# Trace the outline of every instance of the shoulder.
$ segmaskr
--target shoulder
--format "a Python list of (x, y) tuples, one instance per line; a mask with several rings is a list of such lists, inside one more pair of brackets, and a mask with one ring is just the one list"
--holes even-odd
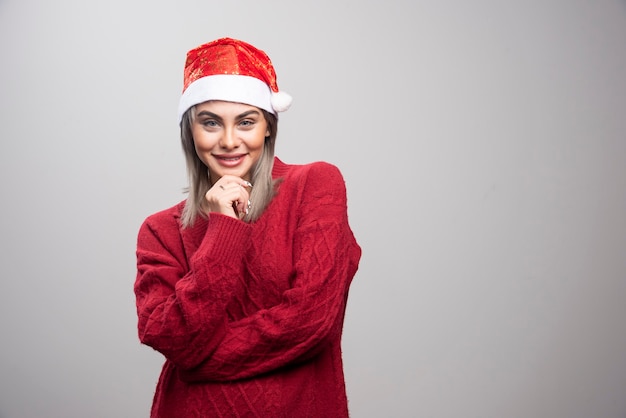
[(346, 187), (344, 178), (339, 168), (334, 164), (324, 161), (320, 161), (304, 164), (286, 164), (278, 160), (276, 164), (275, 176), (283, 179), (280, 188), (289, 190), (289, 194), (299, 197), (304, 201), (309, 201), (318, 200), (317, 204), (323, 204), (329, 201), (345, 204), (346, 196)]
[(324, 161), (318, 161), (305, 164), (287, 164), (276, 158), (274, 172), (275, 177), (281, 177), (285, 179), (294, 180), (298, 182), (305, 182), (311, 184), (319, 183), (328, 185), (337, 184), (344, 185), (344, 179), (340, 169), (334, 164)]
[(146, 217), (141, 226), (139, 234), (141, 235), (147, 233), (155, 234), (179, 231), (180, 227), (180, 218), (186, 201), (182, 201), (175, 205), (166, 209), (154, 213)]

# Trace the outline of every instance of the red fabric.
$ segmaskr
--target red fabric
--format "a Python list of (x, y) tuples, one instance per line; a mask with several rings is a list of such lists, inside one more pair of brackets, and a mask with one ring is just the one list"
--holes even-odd
[(179, 221), (183, 203), (148, 217), (140, 228), (137, 247), (138, 272), (135, 286), (140, 340), (163, 354), (166, 358), (154, 398), (151, 417), (299, 417), (348, 417), (348, 411), (341, 355), (341, 337), (349, 285), (358, 268), (361, 251), (348, 224), (344, 181), (338, 169), (331, 164), (287, 165), (276, 159), (273, 176), (283, 178), (278, 194), (261, 217), (252, 225), (220, 214), (211, 214), (209, 220), (199, 218), (193, 227), (181, 230)]
[(246, 42), (230, 38), (220, 38), (192, 49), (187, 54), (184, 72), (183, 93), (190, 84), (201, 78), (214, 75), (231, 74), (254, 77), (264, 82), (274, 92), (278, 92), (275, 70), (268, 55), (263, 51)]

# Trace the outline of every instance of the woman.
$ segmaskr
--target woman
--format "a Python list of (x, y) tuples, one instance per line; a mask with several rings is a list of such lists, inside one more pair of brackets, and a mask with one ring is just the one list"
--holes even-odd
[(277, 112), (287, 110), (292, 98), (278, 90), (274, 69), (268, 56), (248, 43), (224, 37), (196, 48), (188, 52), (185, 68), (184, 87), (179, 108), (181, 136), (189, 177), (189, 198), (175, 206), (147, 217), (139, 230), (137, 246), (137, 276), (135, 286), (140, 341), (162, 353), (166, 358), (154, 398), (151, 417), (347, 417), (348, 413), (340, 347), (344, 315), (350, 282), (355, 274), (362, 254), (347, 221), (345, 183), (337, 167), (324, 162), (289, 166), (273, 156), (277, 130)]

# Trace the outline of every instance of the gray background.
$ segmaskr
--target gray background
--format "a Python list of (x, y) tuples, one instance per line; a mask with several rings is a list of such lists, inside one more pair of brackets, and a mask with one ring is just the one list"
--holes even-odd
[(344, 333), (345, 371), (353, 417), (508, 417), (626, 417), (626, 57), (626, 2), (605, 0), (463, 1), (236, 1), (164, 1), (0, 0), (0, 165), (2, 206), (0, 220), (2, 283), (0, 295), (0, 417), (147, 417), (162, 359), (159, 354), (138, 343), (133, 293), (135, 236), (143, 217), (184, 199), (185, 174), (175, 118), (186, 51), (221, 35), (244, 39), (267, 51), (275, 63), (280, 87), (294, 96), (294, 106), (281, 116), (277, 154), (287, 162), (329, 161), (340, 167), (347, 181), (351, 224), (365, 253), (351, 292)]

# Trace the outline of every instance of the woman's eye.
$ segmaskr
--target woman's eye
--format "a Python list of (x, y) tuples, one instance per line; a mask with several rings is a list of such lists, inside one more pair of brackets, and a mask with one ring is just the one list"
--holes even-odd
[(206, 120), (202, 122), (203, 125), (209, 127), (213, 127), (217, 126), (217, 124), (215, 120)]

